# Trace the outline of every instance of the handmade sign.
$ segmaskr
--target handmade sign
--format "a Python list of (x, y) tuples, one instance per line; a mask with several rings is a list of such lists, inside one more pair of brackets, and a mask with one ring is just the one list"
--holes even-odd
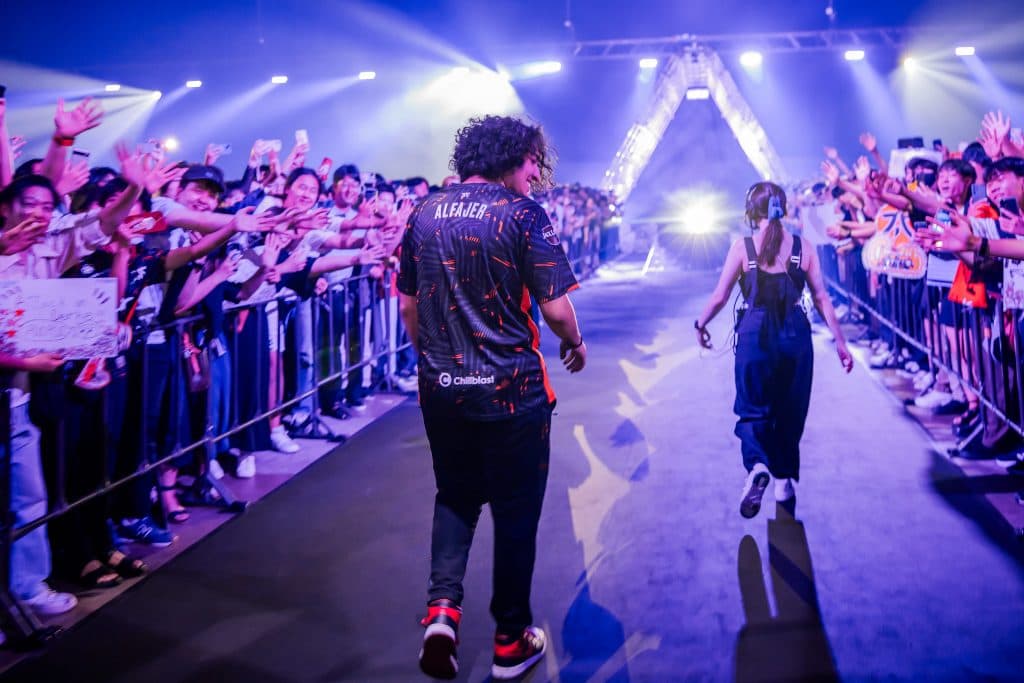
[(50, 352), (62, 354), (67, 360), (114, 356), (118, 353), (117, 332), (117, 281), (113, 278), (81, 279), (55, 279), (0, 281), (0, 352), (13, 355), (28, 356)]
[(922, 279), (925, 275), (928, 261), (924, 252), (913, 239), (913, 232), (907, 214), (886, 204), (876, 215), (876, 227), (878, 232), (865, 243), (862, 253), (862, 261), (865, 268), (871, 272), (883, 273), (895, 278), (912, 279)]

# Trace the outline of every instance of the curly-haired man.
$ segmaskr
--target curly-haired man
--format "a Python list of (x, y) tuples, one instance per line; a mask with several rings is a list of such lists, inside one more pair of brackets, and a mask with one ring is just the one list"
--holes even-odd
[(530, 593), (536, 548), (536, 536), (548, 471), (551, 417), (555, 401), (539, 346), (539, 332), (529, 316), (531, 298), (537, 301), (549, 327), (561, 340), (560, 356), (570, 373), (582, 370), (587, 353), (568, 294), (578, 285), (546, 213), (528, 194), (551, 183), (551, 156), (541, 128), (508, 116), (474, 119), (458, 132), (451, 166), (461, 180), (423, 199), (411, 217), (403, 241), (399, 282), (401, 314), (418, 352), (420, 402), (433, 460), (437, 488), (433, 522), (428, 611), (420, 665), (425, 674), (452, 679), (458, 671), (456, 647), (468, 553), (483, 504), (490, 503), (494, 525), (494, 580), (491, 612), (497, 623), (492, 674), (497, 680), (518, 677), (539, 661), (547, 648), (543, 631), (531, 624)]

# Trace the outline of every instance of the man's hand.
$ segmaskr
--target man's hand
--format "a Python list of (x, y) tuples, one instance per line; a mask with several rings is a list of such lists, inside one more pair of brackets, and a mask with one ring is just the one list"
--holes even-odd
[(837, 185), (840, 176), (838, 168), (833, 164), (827, 161), (823, 161), (821, 167), (822, 172), (825, 177), (826, 181), (831, 188)]
[(267, 236), (261, 256), (262, 265), (266, 268), (270, 269), (277, 265), (282, 249), (290, 242), (290, 238), (284, 234), (273, 233)]
[(329, 223), (329, 214), (328, 210), (324, 208), (320, 208), (300, 214), (292, 221), (292, 225), (296, 228), (302, 230), (320, 230), (325, 228)]
[(871, 168), (866, 156), (860, 156), (857, 160), (854, 167), (855, 175), (858, 181), (862, 183), (867, 180), (870, 175)]
[(359, 252), (359, 263), (363, 265), (378, 264), (387, 257), (387, 252), (384, 244), (374, 244), (366, 243)]
[(65, 112), (63, 99), (58, 99), (57, 107), (54, 119), (55, 127), (55, 133), (57, 137), (74, 138), (86, 131), (96, 127), (102, 122), (103, 116), (102, 106), (91, 97), (87, 97), (75, 109)]
[(13, 160), (17, 160), (22, 155), (22, 151), (26, 144), (26, 139), (22, 136), (12, 136), (10, 139), (10, 147)]
[(287, 174), (297, 168), (303, 166), (309, 149), (309, 145), (305, 143), (297, 143), (286, 158), (283, 165), (283, 173)]
[(579, 346), (574, 348), (570, 341), (563, 339), (561, 341), (559, 354), (566, 369), (571, 373), (575, 373), (580, 371), (585, 367), (587, 352), (586, 346), (581, 338)]
[(30, 372), (47, 373), (51, 373), (63, 366), (64, 360), (60, 354), (54, 353), (42, 353), (24, 359), (25, 370)]
[(181, 167), (174, 163), (170, 163), (164, 164), (156, 163), (148, 171), (146, 175), (145, 188), (150, 194), (154, 194), (167, 184), (174, 181), (179, 181), (184, 174), (187, 168)]
[(266, 213), (258, 215), (253, 215), (254, 207), (246, 207), (235, 214), (231, 223), (236, 231), (241, 232), (267, 232), (273, 230), (281, 221), (279, 216)]
[(204, 156), (204, 165), (212, 166), (216, 164), (216, 162), (226, 151), (225, 146), (220, 144), (211, 143), (207, 145)]
[(957, 212), (947, 212), (952, 220), (952, 224), (948, 226), (931, 217), (926, 218), (931, 227), (924, 229), (917, 230), (915, 236), (916, 241), (925, 249), (946, 252), (962, 252), (970, 249), (971, 228), (968, 220)]
[(1016, 235), (1024, 235), (1024, 217), (1013, 213), (1001, 207), (999, 222), (1000, 228), (1006, 232), (1012, 233)]
[(149, 170), (147, 169), (144, 157), (140, 152), (132, 153), (124, 143), (119, 143), (116, 147), (116, 154), (120, 164), (122, 177), (129, 183), (141, 189), (146, 188), (149, 175)]
[(874, 153), (877, 149), (877, 141), (875, 136), (869, 132), (865, 132), (860, 135), (859, 138), (860, 143), (868, 153)]
[(838, 159), (838, 152), (836, 148), (827, 146), (823, 148), (824, 150), (825, 157), (830, 160), (834, 161)]
[(59, 196), (63, 197), (76, 191), (86, 184), (89, 178), (89, 167), (86, 161), (75, 163), (69, 160), (65, 165), (65, 169), (60, 179), (55, 188)]
[(48, 226), (47, 222), (30, 218), (9, 229), (0, 232), (0, 255), (8, 256), (23, 252), (35, 244), (41, 241), (45, 235)]
[(988, 131), (993, 138), (999, 142), (1000, 146), (1008, 139), (1011, 128), (1011, 120), (1000, 111), (996, 112), (989, 112), (983, 117), (982, 124), (982, 131)]

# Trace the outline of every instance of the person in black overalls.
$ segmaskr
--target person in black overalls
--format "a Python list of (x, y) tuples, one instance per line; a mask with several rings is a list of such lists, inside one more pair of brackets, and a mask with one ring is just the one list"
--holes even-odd
[(805, 283), (810, 288), (816, 308), (834, 335), (838, 356), (847, 373), (852, 369), (852, 360), (826, 290), (815, 249), (804, 249), (802, 238), (785, 233), (781, 221), (786, 211), (786, 195), (780, 186), (764, 181), (749, 188), (745, 214), (754, 235), (735, 242), (730, 250), (718, 285), (701, 316), (694, 323), (700, 345), (711, 349), (711, 337), (706, 327), (728, 300), (738, 278), (745, 303), (736, 327), (735, 410), (738, 417), (735, 433), (739, 438), (747, 477), (740, 503), (741, 515), (749, 519), (759, 512), (762, 497), (772, 476), (776, 478), (775, 493), (777, 503), (794, 499), (793, 482), (799, 480), (799, 444), (808, 411), (812, 381), (813, 355), (810, 325), (800, 303)]

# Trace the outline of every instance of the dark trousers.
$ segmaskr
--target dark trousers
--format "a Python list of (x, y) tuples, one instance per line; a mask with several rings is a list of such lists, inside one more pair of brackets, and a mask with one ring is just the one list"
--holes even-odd
[(763, 463), (774, 477), (799, 479), (799, 442), (803, 432), (809, 405), (813, 366), (813, 351), (808, 328), (791, 335), (778, 336), (763, 334), (759, 331), (742, 332), (737, 335), (735, 373), (736, 395), (734, 410), (738, 418), (734, 433), (740, 439), (744, 465), (749, 472), (757, 462)]
[(536, 536), (547, 478), (550, 448), (551, 408), (545, 407), (510, 419), (488, 422), (424, 415), (424, 421), (431, 448), (437, 488), (432, 533), (429, 599), (447, 598), (461, 605), (463, 598), (463, 580), (475, 529), (483, 504), (489, 503), (494, 525), (493, 596), (490, 607), (499, 634), (519, 636), (524, 628), (532, 623), (530, 604), (531, 585), (536, 551)]

